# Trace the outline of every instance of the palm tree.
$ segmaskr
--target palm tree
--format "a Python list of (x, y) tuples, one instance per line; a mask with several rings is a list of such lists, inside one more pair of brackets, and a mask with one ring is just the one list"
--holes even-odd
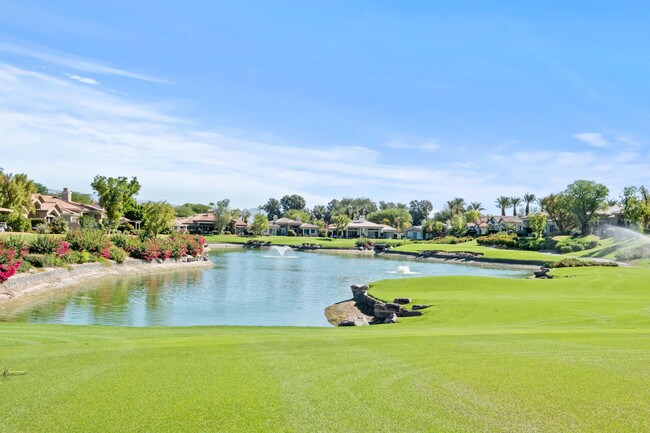
[(450, 210), (453, 215), (461, 215), (465, 210), (465, 201), (463, 198), (457, 197), (452, 200), (447, 202), (447, 204)]
[(612, 207), (613, 206), (618, 205), (619, 201), (618, 199), (614, 198), (608, 198), (606, 202), (608, 207)]
[(501, 196), (497, 198), (495, 203), (497, 207), (501, 208), (501, 215), (504, 216), (506, 215), (506, 210), (510, 205), (510, 198), (505, 196)]
[(530, 211), (530, 203), (535, 202), (536, 198), (535, 194), (531, 193), (527, 193), (522, 196), (523, 200), (526, 204), (525, 209), (525, 215), (528, 216)]
[(513, 208), (513, 216), (517, 216), (517, 206), (522, 203), (522, 199), (519, 197), (511, 197), (510, 200), (510, 206), (514, 207)]
[(479, 212), (485, 210), (485, 208), (483, 207), (481, 202), (471, 202), (469, 206), (468, 205), (467, 210), (474, 210)]

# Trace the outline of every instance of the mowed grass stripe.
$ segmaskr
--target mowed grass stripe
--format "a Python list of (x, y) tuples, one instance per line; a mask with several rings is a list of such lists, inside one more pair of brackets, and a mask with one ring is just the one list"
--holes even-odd
[(127, 328), (14, 324), (0, 325), (0, 368), (27, 370), (27, 375), (0, 380), (3, 408), (0, 431), (14, 432), (137, 431), (235, 431), (303, 432), (384, 431), (525, 432), (602, 431), (625, 432), (644, 431), (650, 418), (650, 291), (647, 286), (650, 269), (596, 268), (556, 270), (557, 279), (541, 281), (464, 277), (445, 277), (384, 281), (373, 284), (370, 290), (385, 299), (399, 295), (433, 305), (422, 317), (403, 319), (398, 325), (360, 328), (204, 327), (174, 328)]

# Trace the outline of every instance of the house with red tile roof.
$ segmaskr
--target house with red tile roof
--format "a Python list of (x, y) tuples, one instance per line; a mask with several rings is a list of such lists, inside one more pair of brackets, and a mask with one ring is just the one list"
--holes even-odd
[(105, 214), (104, 209), (98, 206), (85, 204), (71, 201), (72, 193), (68, 188), (64, 188), (60, 197), (44, 194), (37, 193), (32, 196), (35, 208), (34, 212), (29, 215), (30, 218), (36, 218), (45, 220), (47, 222), (51, 222), (57, 218), (62, 218), (67, 221), (70, 228), (80, 228), (79, 218), (84, 215), (88, 215), (93, 217), (98, 221), (104, 218)]

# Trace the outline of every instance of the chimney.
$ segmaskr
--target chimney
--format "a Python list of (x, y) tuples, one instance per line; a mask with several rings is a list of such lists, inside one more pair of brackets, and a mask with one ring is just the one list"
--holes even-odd
[(66, 202), (71, 202), (72, 193), (67, 187), (65, 188), (64, 188), (61, 195), (62, 195), (62, 199)]
[(365, 215), (361, 214), (360, 214), (358, 218), (358, 221), (361, 223), (365, 222)]

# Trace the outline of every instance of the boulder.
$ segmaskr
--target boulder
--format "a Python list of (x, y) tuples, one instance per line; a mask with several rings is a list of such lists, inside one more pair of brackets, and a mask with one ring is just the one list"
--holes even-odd
[(385, 319), (383, 323), (386, 324), (391, 324), (396, 323), (398, 322), (397, 315), (394, 313), (392, 313)]
[(422, 310), (430, 307), (430, 305), (426, 304), (414, 304), (411, 309), (414, 310)]
[(409, 298), (399, 297), (394, 299), (393, 303), (402, 304), (408, 304), (412, 302), (413, 301)]
[(367, 326), (370, 324), (365, 316), (356, 315), (358, 316), (352, 316), (339, 322), (338, 326)]

